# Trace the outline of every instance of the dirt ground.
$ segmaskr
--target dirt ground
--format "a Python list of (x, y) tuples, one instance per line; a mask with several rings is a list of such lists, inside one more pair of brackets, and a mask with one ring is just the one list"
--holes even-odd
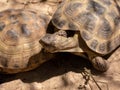
[[(99, 72), (94, 69), (89, 61), (79, 56), (76, 56), (72, 54), (68, 53), (58, 53), (55, 58), (44, 63), (41, 66), (34, 70), (27, 72), (20, 73), (11, 75), (8, 75), (0, 74), (0, 90), (120, 90), (120, 51), (120, 47), (108, 60), (110, 64), (110, 67), (108, 71), (103, 73), (101, 72)], [(4, 3), (8, 0), (1, 0), (0, 3), (0, 11), (7, 9), (12, 6), (10, 3)], [(21, 4), (17, 8), (22, 7)], [(117, 57), (115, 58), (113, 60), (113, 57)], [(20, 0), (17, 0), (17, 1), (21, 1)], [(14, 8), (15, 6), (12, 5)], [(22, 1), (24, 1), (25, 0), (21, 0)], [(87, 69), (87, 70), (85, 69), (86, 67)]]
[[(46, 62), (43, 64), (38, 68), (32, 71), (22, 73), (11, 75), (0, 75), (0, 80), (1, 84), (0, 86), (0, 90), (119, 90), (120, 88), (120, 64), (120, 56), (119, 58), (120, 47), (108, 60), (110, 64), (110, 67), (108, 71), (104, 73), (96, 71), (92, 66), (90, 62), (78, 56), (73, 55), (69, 53), (59, 53), (56, 58), (47, 62)], [(91, 70), (91, 75), (89, 71), (84, 70), (85, 67)], [(113, 61), (113, 57), (117, 57), (114, 59)]]

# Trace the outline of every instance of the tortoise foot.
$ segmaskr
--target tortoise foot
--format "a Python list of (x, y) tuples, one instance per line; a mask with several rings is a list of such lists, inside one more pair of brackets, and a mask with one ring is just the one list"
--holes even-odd
[(101, 57), (96, 57), (92, 59), (92, 61), (93, 67), (99, 71), (100, 71), (104, 72), (108, 70), (109, 66), (109, 65), (108, 61)]

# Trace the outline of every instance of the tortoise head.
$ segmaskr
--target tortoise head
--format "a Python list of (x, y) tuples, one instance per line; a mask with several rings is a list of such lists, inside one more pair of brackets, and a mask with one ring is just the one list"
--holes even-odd
[(76, 34), (72, 37), (66, 37), (68, 36), (64, 34), (66, 33), (62, 33), (65, 31), (60, 32), (62, 31), (59, 31), (53, 34), (47, 34), (43, 37), (41, 38), (40, 43), (44, 46), (42, 47), (46, 49), (44, 50), (48, 50), (47, 51), (52, 53), (57, 52), (76, 52), (76, 51), (80, 52), (83, 51), (79, 48), (78, 35)]

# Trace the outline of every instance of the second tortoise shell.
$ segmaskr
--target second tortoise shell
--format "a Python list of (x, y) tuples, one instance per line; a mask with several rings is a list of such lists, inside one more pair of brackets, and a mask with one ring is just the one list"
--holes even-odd
[(119, 11), (117, 7), (117, 4), (112, 0), (65, 0), (58, 8), (53, 17), (52, 21), (54, 26), (58, 28), (59, 29), (65, 30), (69, 30), (80, 31), (80, 34), (82, 38), (90, 49), (100, 54), (107, 54), (111, 52), (120, 45), (120, 18)]

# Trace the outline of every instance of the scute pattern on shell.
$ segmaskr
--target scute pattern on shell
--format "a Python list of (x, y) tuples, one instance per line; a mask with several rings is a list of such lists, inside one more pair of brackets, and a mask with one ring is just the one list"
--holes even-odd
[[(59, 6), (56, 12), (53, 17), (52, 21), (55, 26), (59, 29), (68, 30), (79, 30), (81, 35), (81, 36), (86, 43), (89, 48), (95, 52), (99, 53), (100, 54), (107, 54), (111, 52), (120, 45), (120, 24), (119, 17), (120, 19), (119, 11), (114, 0), (66, 0)], [(73, 27), (74, 25), (74, 28), (68, 25), (71, 24), (71, 22)]]
[[(34, 12), (26, 10), (14, 10), (10, 9), (12, 10), (8, 10), (1, 12), (0, 13), (0, 69), (1, 67), (0, 72), (1, 70), (3, 71), (13, 73), (16, 72), (14, 73), (21, 71), (19, 70), (24, 71), (23, 69), (26, 68), (26, 70), (29, 70), (30, 68), (26, 67), (30, 64), (27, 62), (29, 62), (30, 57), (36, 55), (34, 54), (38, 54), (41, 50), (42, 46), (40, 45), (39, 41), (46, 32), (43, 19), (42, 19)], [(44, 61), (41, 60), (41, 62), (38, 58), (37, 57), (35, 61), (38, 59), (39, 61), (40, 62), (36, 62), (38, 65), (32, 65), (35, 66), (30, 69), (36, 67), (40, 64), (39, 63)], [(31, 59), (34, 60), (35, 58), (35, 57)], [(14, 71), (12, 72), (10, 70), (10, 69)], [(42, 59), (42, 57), (38, 57), (40, 58)], [(35, 64), (35, 63), (31, 63), (31, 64)], [(8, 71), (5, 71), (6, 70)]]

